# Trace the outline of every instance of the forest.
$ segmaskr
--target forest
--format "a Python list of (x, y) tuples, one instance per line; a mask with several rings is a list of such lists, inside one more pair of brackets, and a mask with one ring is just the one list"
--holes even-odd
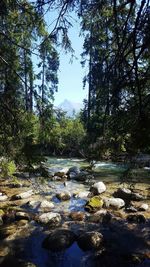
[[(150, 153), (150, 91), (149, 87), (150, 81), (150, 63), (149, 59), (150, 49), (149, 41), (150, 35), (150, 8), (148, 0), (136, 1), (132, 0), (106, 1), (63, 0), (51, 1), (1, 0), (0, 5), (0, 84), (0, 154), (13, 160), (18, 164), (25, 162), (30, 164), (43, 155), (75, 155), (93, 158), (112, 158), (118, 155), (134, 155), (138, 153)], [(60, 46), (71, 55), (73, 51), (68, 33), (69, 28), (73, 26), (70, 20), (72, 12), (76, 13), (81, 22), (81, 33), (84, 37), (84, 41), (81, 65), (88, 64), (88, 71), (83, 80), (83, 87), (88, 84), (88, 99), (84, 99), (84, 109), (74, 118), (68, 118), (62, 110), (54, 108), (53, 102), (58, 86), (59, 54), (57, 50)], [(45, 17), (50, 11), (56, 14), (53, 29), (48, 32)]]
[[(144, 267), (150, 267), (150, 0), (0, 0), (0, 267)], [(79, 34), (84, 40), (81, 58), (81, 65), (86, 70), (83, 79), (83, 89), (88, 87), (88, 96), (83, 101), (83, 107), (80, 112), (71, 117), (61, 109), (55, 106), (56, 93), (61, 86), (59, 79), (61, 52), (75, 59), (75, 53), (69, 30), (74, 28), (74, 19), (77, 19), (80, 29)]]

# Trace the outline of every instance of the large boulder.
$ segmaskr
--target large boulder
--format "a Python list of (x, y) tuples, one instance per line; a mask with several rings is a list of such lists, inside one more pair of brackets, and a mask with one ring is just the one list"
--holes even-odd
[(77, 241), (78, 246), (84, 251), (94, 250), (98, 250), (102, 248), (103, 240), (103, 235), (101, 233), (92, 231), (90, 232), (84, 232), (78, 236)]
[(66, 229), (59, 229), (52, 231), (45, 239), (42, 244), (42, 247), (53, 252), (57, 252), (66, 250), (68, 248), (73, 244), (76, 239), (76, 235), (71, 231)]
[(86, 202), (85, 209), (86, 211), (90, 212), (94, 212), (101, 208), (102, 208), (102, 207), (104, 203), (101, 197), (99, 196), (95, 196), (91, 198), (90, 199), (87, 203)]
[(119, 209), (125, 206), (125, 203), (123, 199), (119, 198), (103, 198), (105, 207), (108, 208), (112, 208)]
[(95, 184), (91, 186), (93, 187), (90, 188), (90, 191), (96, 195), (100, 194), (106, 191), (106, 185), (101, 181), (100, 182), (94, 183)]
[(60, 214), (51, 212), (47, 212), (49, 213), (43, 213), (43, 214), (39, 216), (38, 221), (44, 224), (50, 224), (48, 225), (54, 226), (55, 224), (55, 226), (60, 224), (61, 220), (61, 218)]

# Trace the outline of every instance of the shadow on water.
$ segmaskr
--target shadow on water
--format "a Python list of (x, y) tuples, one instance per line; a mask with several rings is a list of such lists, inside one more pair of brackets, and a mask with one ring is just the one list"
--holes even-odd
[(103, 234), (104, 238), (104, 249), (100, 251), (95, 251), (83, 252), (78, 246), (75, 241), (70, 248), (63, 252), (58, 252), (53, 253), (43, 248), (42, 247), (42, 243), (45, 238), (48, 234), (48, 229), (41, 228), (40, 225), (36, 225), (36, 229), (31, 232), (29, 236), (18, 237), (13, 241), (7, 240), (7, 245), (10, 245), (11, 249), (10, 255), (3, 260), (5, 261), (1, 261), (0, 267), (22, 267), (22, 265), (10, 265), (10, 260), (12, 257), (16, 259), (16, 262), (20, 260), (27, 262), (31, 262), (38, 267), (150, 267), (150, 259), (146, 258), (146, 254), (150, 253), (150, 221), (143, 225), (136, 225), (130, 229), (129, 225), (124, 221), (119, 221), (121, 222), (116, 222), (105, 225), (99, 224), (99, 231)]

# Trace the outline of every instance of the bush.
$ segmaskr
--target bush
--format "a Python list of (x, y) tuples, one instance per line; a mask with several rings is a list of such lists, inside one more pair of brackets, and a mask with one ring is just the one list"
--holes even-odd
[(3, 178), (7, 178), (11, 177), (9, 178), (14, 178), (14, 175), (13, 175), (16, 171), (16, 166), (14, 162), (15, 161), (10, 161), (7, 159), (2, 159), (0, 162), (0, 176)]

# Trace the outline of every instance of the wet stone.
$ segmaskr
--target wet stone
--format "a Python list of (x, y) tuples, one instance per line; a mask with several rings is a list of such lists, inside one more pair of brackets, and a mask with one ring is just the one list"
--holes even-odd
[(148, 204), (144, 203), (139, 207), (139, 211), (147, 211), (149, 208)]
[(15, 220), (30, 220), (30, 218), (29, 214), (28, 214), (24, 212), (16, 212), (15, 218), (17, 219)]
[(63, 251), (70, 247), (74, 242), (76, 240), (76, 236), (72, 231), (65, 229), (58, 229), (51, 232), (50, 233), (43, 242), (42, 245), (42, 247), (53, 252)]
[(125, 211), (129, 213), (132, 212), (130, 213), (134, 213), (138, 211), (137, 208), (136, 208), (133, 206), (129, 206), (127, 207), (126, 207)]
[(100, 182), (94, 183), (94, 184), (90, 189), (90, 191), (96, 195), (100, 194), (106, 191), (106, 187), (104, 183), (101, 181)]
[(128, 215), (127, 217), (127, 221), (130, 223), (145, 223), (146, 221), (146, 217), (145, 219), (144, 215), (138, 214), (134, 215), (132, 214), (133, 215)]
[(60, 200), (63, 201), (70, 200), (71, 196), (72, 195), (68, 192), (62, 192), (57, 194), (56, 193), (56, 197)]
[(112, 208), (119, 209), (125, 206), (125, 203), (123, 199), (119, 198), (104, 198), (104, 204), (106, 208), (110, 208), (108, 207)]
[(75, 211), (71, 212), (69, 216), (72, 220), (77, 221), (84, 221), (85, 219), (85, 214), (82, 212), (78, 212)]
[(103, 201), (101, 197), (99, 196), (95, 196), (93, 197), (87, 202), (85, 206), (85, 210), (89, 212), (95, 212), (99, 209), (102, 208), (104, 202)]
[(47, 212), (49, 213), (43, 213), (43, 214), (39, 216), (38, 221), (44, 224), (48, 224), (52, 226), (55, 225), (53, 226), (59, 225), (61, 221), (61, 217), (60, 214), (51, 212)]
[(101, 233), (93, 231), (89, 232), (84, 232), (78, 236), (77, 241), (78, 246), (84, 251), (94, 250), (98, 250), (98, 249), (102, 248), (103, 240), (103, 235)]
[(33, 195), (33, 191), (31, 190), (25, 192), (12, 196), (12, 200), (13, 200), (25, 199), (31, 197)]

